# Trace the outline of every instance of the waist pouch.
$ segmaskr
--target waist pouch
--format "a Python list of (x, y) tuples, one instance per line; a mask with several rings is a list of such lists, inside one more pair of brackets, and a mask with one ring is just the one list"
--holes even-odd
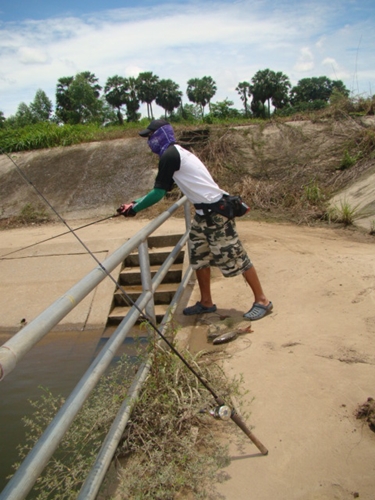
[(204, 203), (198, 204), (194, 204), (195, 209), (202, 209), (205, 215), (207, 215), (211, 212), (214, 212), (224, 216), (229, 219), (242, 216), (247, 213), (251, 208), (245, 204), (240, 196), (233, 196), (225, 194), (219, 201), (214, 203), (208, 204)]

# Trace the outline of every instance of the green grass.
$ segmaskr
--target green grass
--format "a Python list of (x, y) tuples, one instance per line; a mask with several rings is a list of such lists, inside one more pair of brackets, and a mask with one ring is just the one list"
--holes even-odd
[[(95, 124), (73, 125), (59, 125), (50, 122), (40, 123), (23, 127), (15, 128), (8, 127), (0, 128), (0, 153), (4, 152), (8, 153), (13, 152), (26, 151), (63, 146), (69, 146), (82, 143), (114, 139), (136, 135), (138, 131), (148, 125), (150, 120), (147, 118), (143, 118), (138, 122), (124, 123), (124, 125), (114, 125), (106, 127)], [(260, 123), (259, 119), (232, 118), (223, 120), (213, 119), (211, 126), (219, 125), (223, 127), (229, 127), (233, 125), (237, 125), (253, 123)], [(207, 126), (205, 119), (201, 120), (189, 120), (191, 121), (180, 120), (174, 124), (176, 127)]]
[(317, 181), (311, 181), (303, 187), (303, 192), (302, 199), (307, 201), (313, 204), (317, 204), (322, 201), (323, 201), (325, 197), (320, 186), (318, 185)]
[(52, 219), (51, 215), (48, 212), (45, 207), (41, 204), (34, 205), (30, 203), (28, 203), (23, 206), (18, 215), (16, 215), (4, 220), (4, 224), (0, 224), (0, 230), (32, 225), (39, 224), (43, 224), (51, 221)]
[(11, 128), (0, 129), (0, 148), (7, 153), (12, 152), (33, 150), (63, 146), (68, 146), (85, 142), (98, 141), (106, 139), (113, 139), (121, 137), (128, 132), (139, 128), (139, 124), (128, 125), (125, 127), (112, 127), (104, 128), (93, 124), (81, 125), (66, 125), (60, 126), (53, 123), (41, 123), (34, 125), (15, 129)]
[(359, 210), (359, 205), (351, 205), (345, 198), (344, 200), (340, 200), (339, 204), (334, 206), (329, 210), (328, 215), (330, 221), (341, 223), (346, 226), (353, 225), (355, 220), (363, 216), (360, 209)]

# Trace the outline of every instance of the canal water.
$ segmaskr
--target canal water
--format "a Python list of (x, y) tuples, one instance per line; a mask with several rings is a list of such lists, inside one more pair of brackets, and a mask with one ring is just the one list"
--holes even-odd
[[(113, 330), (99, 331), (85, 331), (51, 332), (43, 339), (21, 360), (17, 366), (0, 384), (0, 493), (8, 482), (6, 478), (13, 472), (12, 465), (19, 460), (17, 446), (25, 441), (25, 430), (22, 418), (35, 412), (28, 401), (39, 399), (42, 393), (40, 387), (48, 388), (55, 395), (68, 396), (88, 368), (95, 357), (100, 351), (114, 329)], [(116, 359), (124, 353), (133, 353), (134, 341), (132, 337), (127, 337), (116, 355)], [(9, 339), (10, 335), (0, 333), (0, 346)]]

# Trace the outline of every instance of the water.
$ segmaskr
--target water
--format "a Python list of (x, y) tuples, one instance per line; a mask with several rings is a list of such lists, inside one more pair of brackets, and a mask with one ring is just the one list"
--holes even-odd
[[(19, 460), (16, 446), (24, 441), (25, 433), (22, 417), (33, 414), (33, 409), (28, 401), (38, 399), (42, 393), (40, 386), (50, 389), (53, 394), (67, 397), (74, 388), (100, 350), (104, 345), (111, 332), (93, 331), (79, 332), (64, 332), (50, 333), (35, 346), (20, 362), (17, 366), (0, 384), (0, 491), (2, 491), (8, 481), (6, 477), (13, 472), (12, 465)], [(124, 344), (116, 354), (116, 358), (124, 352), (130, 352), (134, 340), (130, 337), (125, 339)], [(0, 334), (0, 345), (7, 341), (11, 336), (4, 334)]]

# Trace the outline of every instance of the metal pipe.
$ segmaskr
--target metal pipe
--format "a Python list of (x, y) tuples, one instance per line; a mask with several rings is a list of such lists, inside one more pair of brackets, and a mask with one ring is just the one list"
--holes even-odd
[[(76, 500), (95, 500), (118, 445), (123, 435), (126, 426), (130, 418), (133, 405), (139, 393), (152, 365), (152, 358), (150, 357), (141, 365), (122, 405), (109, 431), (93, 466), (81, 489), (80, 493)], [(189, 265), (172, 300), (169, 308), (161, 323), (160, 330), (163, 333), (170, 317), (173, 313), (188, 282), (192, 273), (192, 269)]]
[[(141, 273), (141, 279), (142, 287), (143, 291), (152, 291), (152, 283), (150, 265), (147, 239), (139, 245), (138, 249), (139, 261)], [(146, 316), (151, 320), (153, 324), (156, 324), (155, 307), (153, 293), (150, 301), (146, 304), (145, 312)]]
[(173, 263), (181, 251), (184, 245), (189, 237), (189, 233), (185, 233), (168, 256), (164, 262), (160, 267), (155, 275), (152, 280), (153, 286), (153, 291), (155, 292), (157, 288), (161, 283), (166, 275), (170, 267)]

